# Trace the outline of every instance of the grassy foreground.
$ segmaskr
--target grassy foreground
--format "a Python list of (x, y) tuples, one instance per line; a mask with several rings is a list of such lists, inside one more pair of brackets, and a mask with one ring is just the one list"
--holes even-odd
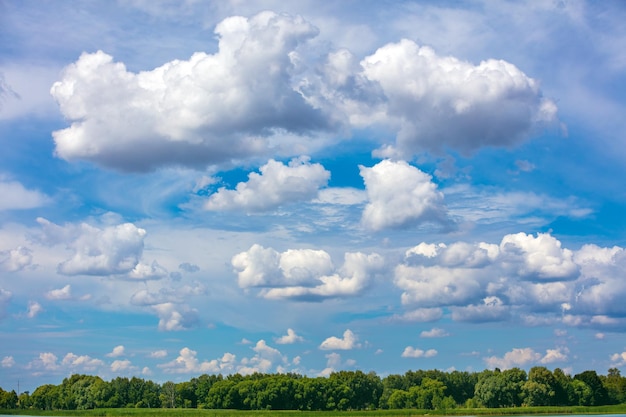
[(418, 410), (414, 409), (400, 410), (346, 411), (311, 412), (295, 411), (249, 411), (227, 410), (191, 409), (145, 409), (127, 408), (84, 410), (58, 410), (52, 411), (30, 410), (0, 410), (0, 414), (11, 415), (87, 417), (153, 417), (262, 417), (330, 417), (334, 416), (349, 417), (405, 417), (431, 415), (451, 416), (514, 415), (551, 415), (574, 414), (626, 414), (626, 404), (608, 406), (590, 407), (581, 406), (569, 407), (535, 407), (466, 409), (462, 408), (445, 410)]

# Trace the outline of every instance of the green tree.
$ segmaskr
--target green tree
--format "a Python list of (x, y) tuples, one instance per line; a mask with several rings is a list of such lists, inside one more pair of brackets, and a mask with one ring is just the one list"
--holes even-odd
[(570, 399), (569, 392), (571, 392), (571, 384), (572, 378), (564, 373), (560, 368), (556, 368), (553, 372), (553, 374), (556, 383), (555, 388), (555, 405), (562, 406), (571, 405), (575, 404)]
[(533, 367), (529, 372), (528, 379), (523, 386), (522, 389), (524, 400), (524, 405), (531, 406), (548, 406), (556, 404), (556, 393), (557, 381), (553, 374), (546, 367)]
[(177, 395), (176, 384), (171, 381), (167, 381), (162, 385), (160, 397), (161, 403), (162, 408), (176, 408), (177, 402)]
[(608, 399), (609, 403), (614, 404), (618, 404), (626, 402), (626, 378), (622, 377), (619, 369), (615, 368), (609, 368), (607, 376), (599, 376), (606, 390), (608, 395)]
[(198, 407), (207, 407), (206, 403), (208, 394), (211, 388), (215, 382), (223, 380), (223, 376), (221, 374), (217, 375), (212, 375), (204, 374), (198, 377), (198, 381), (196, 387), (196, 396)]
[(25, 391), (18, 396), (18, 407), (21, 409), (27, 409), (31, 408), (32, 404), (31, 397), (30, 399), (29, 391)]
[(400, 409), (409, 408), (409, 396), (408, 392), (401, 389), (396, 389), (389, 395), (388, 402), (388, 408), (393, 409)]
[(0, 387), (0, 409), (13, 409), (17, 408), (18, 401), (18, 397), (15, 391), (5, 391)]
[(234, 389), (237, 384), (233, 379), (229, 378), (227, 379), (215, 382), (210, 389), (205, 401), (206, 408), (215, 409), (227, 409), (234, 408), (235, 402), (235, 396)]
[(32, 404), (35, 409), (44, 410), (54, 410), (60, 408), (59, 405), (58, 400), (60, 397), (60, 387), (52, 384), (47, 384), (37, 387), (31, 396), (31, 400)]
[(588, 406), (592, 405), (593, 401), (593, 392), (590, 386), (583, 381), (579, 379), (573, 379), (570, 384), (568, 392), (568, 396), (570, 400), (571, 405), (575, 405)]
[(574, 376), (574, 380), (579, 380), (584, 382), (588, 385), (592, 392), (591, 402), (589, 405), (595, 406), (604, 405), (608, 404), (608, 393), (602, 382), (596, 372), (592, 370), (588, 370)]
[(475, 373), (457, 371), (453, 371), (447, 374), (444, 382), (447, 388), (446, 395), (452, 396), (456, 404), (465, 404), (470, 399), (474, 397), (474, 392), (475, 386), (478, 380), (477, 374)]
[(304, 378), (298, 381), (296, 388), (295, 398), (298, 404), (298, 409), (305, 411), (320, 411), (327, 410), (326, 405), (327, 405), (328, 381), (326, 378), (320, 377), (315, 378)]
[(475, 399), (485, 406), (490, 408), (503, 407), (514, 407), (522, 405), (522, 387), (526, 380), (526, 372), (518, 368), (514, 368), (503, 372), (493, 372), (491, 375), (487, 373), (477, 383), (475, 389)]

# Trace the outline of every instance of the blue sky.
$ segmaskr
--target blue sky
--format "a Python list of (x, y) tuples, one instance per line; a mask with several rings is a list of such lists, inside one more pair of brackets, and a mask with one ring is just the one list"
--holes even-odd
[(572, 373), (626, 366), (626, 253), (625, 130), (626, 10), (622, 2), (548, 1), (341, 1), (131, 1), (0, 1), (0, 387), (31, 389), (80, 372), (108, 378), (135, 375), (161, 382), (186, 380), (203, 373), (294, 372), (324, 376), (337, 369), (360, 369), (385, 375), (413, 369), (470, 370), (543, 365)]

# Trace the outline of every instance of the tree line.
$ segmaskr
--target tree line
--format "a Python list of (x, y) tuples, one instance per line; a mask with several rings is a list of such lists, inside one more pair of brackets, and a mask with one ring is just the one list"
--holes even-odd
[(31, 394), (26, 392), (20, 394), (0, 388), (0, 409), (12, 409), (63, 410), (134, 407), (141, 408), (205, 408), (210, 409), (331, 411), (377, 409), (447, 409), (456, 408), (540, 406), (567, 406), (580, 405), (591, 406), (626, 403), (626, 377), (622, 377), (618, 369), (612, 367), (606, 375), (599, 375), (594, 371), (585, 371), (572, 377), (558, 368), (552, 371), (544, 367), (534, 367), (527, 371), (517, 368), (502, 371), (498, 369), (475, 372), (427, 370), (408, 371), (403, 375), (394, 374), (381, 378), (375, 372), (349, 371), (334, 372), (327, 377), (308, 377), (293, 373), (279, 374), (266, 374), (256, 373), (246, 376), (235, 374), (226, 376), (205, 374), (185, 382), (176, 383), (169, 381), (162, 384), (136, 377), (120, 377), (107, 381), (97, 376), (76, 374), (64, 379), (60, 385), (48, 384), (40, 386)]

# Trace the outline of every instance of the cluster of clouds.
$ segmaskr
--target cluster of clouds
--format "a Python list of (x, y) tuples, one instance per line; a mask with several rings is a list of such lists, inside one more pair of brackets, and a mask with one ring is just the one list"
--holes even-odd
[(484, 358), (485, 364), (490, 368), (510, 369), (516, 367), (524, 368), (530, 365), (537, 364), (547, 365), (557, 363), (562, 363), (567, 361), (570, 350), (566, 347), (560, 347), (553, 349), (547, 349), (543, 354), (527, 347), (528, 348), (515, 348), (510, 351), (505, 353), (502, 357), (492, 356)]
[(312, 164), (307, 157), (294, 158), (287, 164), (272, 160), (259, 168), (259, 173), (251, 172), (248, 176), (248, 181), (238, 183), (234, 189), (220, 188), (209, 196), (204, 205), (205, 210), (216, 211), (244, 211), (248, 213), (259, 213), (297, 202), (332, 205), (363, 206), (360, 225), (366, 229), (374, 231), (412, 227), (428, 224), (434, 225), (445, 230), (455, 227), (444, 200), (444, 196), (431, 176), (405, 161), (385, 159), (371, 167), (359, 166), (359, 171), (364, 183), (365, 191), (347, 188), (326, 188), (331, 173), (318, 163)]
[[(232, 263), (240, 287), (245, 290), (258, 289), (257, 295), (264, 298), (314, 301), (339, 297), (352, 297), (361, 295), (376, 282), (375, 276), (391, 276), (393, 285), (401, 291), (401, 302), (406, 311), (398, 320), (417, 322), (437, 321), (447, 314), (457, 322), (486, 322), (516, 320), (528, 325), (550, 322), (582, 327), (624, 328), (624, 306), (620, 299), (626, 294), (626, 287), (619, 277), (626, 266), (626, 251), (619, 247), (605, 248), (587, 244), (576, 250), (565, 248), (558, 239), (546, 232), (533, 235), (518, 233), (505, 235), (499, 243), (480, 242), (476, 243), (458, 242), (447, 244), (422, 243), (407, 250), (401, 262), (395, 262), (378, 254), (346, 253), (343, 267), (335, 268), (328, 252), (312, 249), (291, 249), (281, 252), (255, 244), (248, 250), (233, 256)], [(423, 337), (442, 337), (447, 335), (441, 330), (432, 330)]]
[(231, 262), (237, 274), (239, 286), (244, 289), (259, 288), (259, 296), (269, 299), (291, 299), (311, 301), (342, 297), (352, 297), (364, 292), (384, 266), (384, 259), (378, 254), (346, 253), (342, 267), (335, 267), (327, 251), (308, 249), (291, 249), (281, 253), (272, 248), (268, 248), (255, 244), (248, 250), (235, 255)]
[[(155, 364), (156, 368), (167, 374), (236, 373), (245, 375), (260, 372), (264, 373), (281, 372), (297, 369), (301, 362), (301, 356), (290, 358), (268, 344), (263, 339), (249, 348), (253, 351), (253, 356), (238, 358), (235, 354), (227, 352), (218, 358), (210, 360), (199, 360), (198, 352), (187, 347), (181, 348), (176, 357), (168, 361)], [(146, 376), (154, 373), (148, 366), (141, 369), (132, 363), (128, 357), (135, 356), (135, 352), (129, 352), (124, 345), (117, 345), (105, 356), (109, 361), (69, 352), (60, 359), (57, 355), (51, 352), (43, 352), (23, 367), (34, 374), (49, 371), (61, 373), (66, 372), (108, 372), (114, 374), (128, 374), (139, 371)], [(349, 350), (361, 348), (361, 344), (357, 343), (358, 337), (349, 329), (344, 332), (343, 339), (332, 336), (322, 342), (319, 346), (319, 350)], [(325, 375), (335, 370), (342, 363), (340, 354), (333, 352), (326, 355), (328, 362), (327, 367), (318, 374)], [(290, 344), (304, 342), (304, 338), (300, 336), (292, 329), (288, 329), (286, 334), (277, 339), (278, 344)], [(167, 350), (157, 350), (143, 355), (148, 359), (161, 361), (168, 356)], [(18, 365), (12, 356), (6, 356), (0, 363), (3, 368), (10, 368)], [(357, 364), (352, 359), (345, 362), (351, 366)]]
[[(590, 314), (606, 314), (617, 305), (609, 301), (613, 294), (604, 289), (604, 285), (616, 279), (610, 274), (599, 274), (604, 267), (624, 263), (621, 249), (610, 249), (589, 245), (576, 252), (562, 247), (560, 241), (548, 234), (528, 235), (524, 233), (505, 235), (499, 244), (457, 242), (449, 245), (421, 243), (407, 251), (403, 262), (394, 268), (394, 284), (403, 291), (401, 299), (405, 306), (420, 309), (449, 307), (453, 320), (476, 322), (508, 320), (512, 313), (531, 316), (537, 313), (546, 313), (571, 322), (574, 312), (580, 317)], [(596, 307), (596, 311), (589, 311), (590, 302)]]
[[(448, 314), (454, 321), (469, 322), (520, 321), (524, 326), (559, 322), (571, 326), (612, 330), (624, 328), (625, 307), (621, 301), (626, 292), (626, 286), (619, 278), (626, 267), (626, 251), (620, 247), (605, 247), (589, 244), (574, 250), (565, 247), (550, 233), (533, 234), (518, 233), (505, 235), (498, 243), (485, 242), (421, 243), (406, 250), (402, 257), (388, 253), (384, 256), (378, 253), (346, 252), (339, 263), (325, 249), (295, 248), (282, 251), (256, 244), (230, 258), (238, 286), (246, 292), (271, 300), (316, 301), (364, 296), (375, 285), (402, 291), (400, 299), (404, 312), (392, 318), (412, 322), (434, 322)], [(40, 217), (40, 230), (30, 237), (39, 245), (36, 252), (24, 246), (0, 252), (3, 270), (14, 271), (37, 267), (38, 251), (52, 248), (54, 253), (46, 255), (48, 261), (55, 258), (59, 276), (81, 276), (112, 277), (125, 282), (146, 283), (155, 279), (159, 285), (128, 288), (126, 306), (141, 309), (158, 316), (158, 329), (165, 331), (183, 330), (202, 324), (201, 313), (189, 304), (192, 298), (207, 295), (208, 287), (200, 281), (179, 282), (180, 272), (170, 272), (156, 261), (145, 262), (143, 253), (146, 231), (132, 223), (94, 224), (81, 223), (58, 225)], [(90, 293), (75, 293), (72, 285), (64, 284), (40, 294), (49, 302), (88, 301), (94, 296)], [(39, 301), (30, 300), (22, 316), (33, 319), (46, 309)], [(421, 177), (421, 172), (407, 164), (384, 161), (371, 169), (395, 167)], [(5, 315), (14, 294), (9, 289), (0, 289), (0, 314)], [(194, 264), (181, 264), (178, 269), (190, 275), (199, 269)], [(424, 190), (438, 199), (437, 191), (426, 183), (422, 188), (416, 187), (418, 196)], [(386, 200), (391, 206), (395, 204), (391, 198)], [(443, 336), (434, 332), (429, 337)]]
[[(115, 215), (109, 213), (87, 222), (56, 224), (44, 218), (37, 218), (38, 227), (25, 232), (22, 244), (12, 249), (0, 250), (0, 269), (11, 273), (28, 272), (55, 268), (58, 278), (78, 282), (73, 277), (104, 277), (116, 279), (120, 287), (114, 295), (107, 286), (101, 287), (106, 292), (98, 294), (97, 303), (110, 303), (112, 297), (128, 307), (138, 307), (159, 317), (158, 329), (166, 331), (184, 330), (199, 323), (198, 311), (188, 306), (190, 298), (207, 294), (207, 286), (197, 281), (180, 282), (183, 273), (189, 275), (199, 271), (199, 266), (189, 263), (183, 263), (178, 266), (179, 271), (170, 271), (156, 260), (149, 262), (144, 261), (144, 248), (147, 231), (131, 223), (124, 223)], [(62, 284), (39, 294), (29, 294), (33, 297), (40, 296), (50, 303), (94, 300), (94, 291), (87, 292), (75, 291), (73, 284)], [(25, 313), (18, 314), (31, 320), (45, 310), (41, 303), (30, 299)], [(11, 291), (0, 288), (0, 316), (4, 316), (13, 296)], [(138, 289), (133, 283), (141, 284), (150, 281), (160, 281), (152, 290), (147, 286)], [(128, 295), (127, 301), (119, 297)], [(81, 285), (88, 288), (92, 285)], [(122, 282), (129, 283), (125, 287)]]
[[(62, 79), (52, 85), (51, 92), (71, 126), (53, 133), (56, 155), (68, 160), (81, 159), (124, 171), (146, 171), (169, 165), (201, 167), (266, 156), (270, 154), (288, 156), (305, 154), (334, 141), (355, 129), (381, 130), (379, 156), (409, 157), (417, 152), (451, 150), (470, 153), (484, 146), (510, 147), (525, 139), (535, 126), (555, 120), (557, 109), (555, 103), (543, 97), (538, 84), (513, 65), (502, 60), (488, 60), (476, 65), (448, 56), (440, 56), (432, 49), (406, 39), (391, 43), (360, 59), (345, 49), (312, 52), (309, 41), (317, 36), (319, 30), (300, 16), (264, 12), (248, 18), (238, 16), (225, 19), (214, 28), (220, 42), (214, 54), (196, 52), (190, 59), (170, 61), (152, 70), (133, 72), (104, 52), (85, 53), (74, 63), (65, 68)], [(385, 141), (388, 136), (395, 136), (395, 141)]]
[[(168, 361), (162, 362), (170, 354), (165, 350), (158, 350), (142, 355), (151, 360), (160, 362), (153, 366), (167, 374), (184, 374), (219, 373), (226, 374), (237, 373), (246, 375), (258, 372), (266, 373), (279, 372), (312, 372), (300, 368), (302, 359), (299, 355), (290, 358), (261, 339), (249, 348), (253, 355), (240, 358), (230, 352), (226, 352), (218, 358), (209, 360), (198, 359), (198, 352), (187, 347), (181, 348), (176, 357)], [(79, 355), (69, 352), (61, 360), (52, 352), (43, 352), (23, 367), (35, 374), (45, 371), (64, 372), (109, 372), (113, 374), (126, 374), (140, 372), (145, 375), (150, 375), (154, 372), (147, 366), (140, 369), (127, 358), (136, 355), (119, 344), (104, 356), (111, 362), (85, 355)], [(486, 356), (482, 359), (488, 368), (509, 369), (515, 367), (524, 368), (530, 366), (566, 363), (570, 353), (568, 347), (563, 346), (552, 349), (547, 349), (542, 353), (530, 348), (514, 348), (500, 356)], [(331, 352), (325, 355), (327, 362), (326, 368), (316, 371), (319, 375), (326, 376), (337, 369), (356, 366), (356, 361), (352, 359), (343, 360), (339, 351), (348, 351), (365, 347), (371, 348), (370, 343), (361, 344), (357, 335), (347, 328), (342, 338), (332, 336), (326, 339), (317, 348)], [(417, 347), (407, 346), (398, 356), (407, 359), (426, 359), (436, 357), (439, 352), (435, 349), (422, 349)], [(292, 329), (288, 329), (287, 334), (276, 339), (278, 343), (287, 344), (304, 342), (303, 338)], [(616, 353), (610, 356), (611, 362), (616, 366), (624, 365), (626, 353)], [(12, 356), (6, 356), (0, 363), (3, 368), (11, 368), (18, 365)], [(431, 332), (440, 336), (443, 330), (435, 328)]]

